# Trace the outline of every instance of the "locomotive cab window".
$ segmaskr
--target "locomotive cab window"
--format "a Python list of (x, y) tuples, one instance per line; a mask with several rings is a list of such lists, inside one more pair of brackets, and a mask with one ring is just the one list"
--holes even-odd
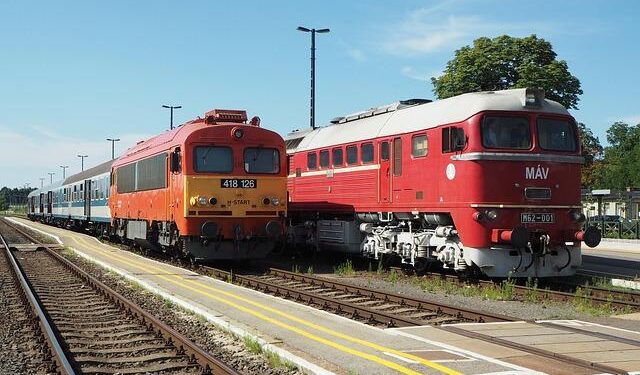
[(323, 168), (328, 168), (330, 164), (330, 158), (329, 151), (327, 150), (323, 150), (321, 151), (320, 152), (320, 167)]
[(343, 164), (343, 150), (340, 148), (334, 148), (332, 151), (332, 165), (335, 167), (341, 167)]
[(518, 149), (529, 149), (531, 146), (531, 133), (528, 119), (524, 117), (512, 117), (486, 116), (483, 120), (481, 127), (482, 141), (483, 146), (487, 148)]
[(561, 151), (574, 152), (577, 148), (577, 143), (575, 133), (572, 126), (568, 121), (563, 120), (539, 118), (537, 122), (538, 141), (541, 148), (545, 150), (554, 151)]
[(347, 164), (349, 165), (353, 165), (358, 163), (358, 157), (357, 146), (347, 146), (346, 150), (347, 154)]
[(246, 148), (244, 152), (244, 160), (245, 172), (250, 173), (257, 173), (276, 174), (280, 172), (280, 155), (278, 150), (273, 148)]
[(313, 153), (308, 153), (307, 156), (307, 167), (309, 170), (313, 170), (317, 169), (317, 155), (314, 151)]
[(233, 157), (231, 148), (218, 146), (197, 146), (194, 150), (194, 166), (195, 172), (216, 173), (230, 173), (233, 169)]
[(422, 157), (427, 155), (428, 149), (427, 140), (427, 136), (425, 135), (417, 135), (412, 137), (412, 156), (415, 157)]
[(363, 164), (372, 163), (374, 159), (374, 147), (372, 143), (361, 144), (361, 152), (362, 162)]
[(382, 161), (385, 161), (389, 160), (389, 143), (388, 141), (384, 141), (381, 143), (380, 152), (380, 157)]

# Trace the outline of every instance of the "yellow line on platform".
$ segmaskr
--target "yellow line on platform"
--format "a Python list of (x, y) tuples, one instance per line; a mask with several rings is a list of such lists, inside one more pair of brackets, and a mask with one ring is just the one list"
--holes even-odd
[[(181, 276), (166, 271), (149, 263), (144, 263), (109, 252), (89, 242), (76, 234), (64, 231), (64, 235), (69, 237), (79, 244), (99, 252), (108, 258), (134, 267), (146, 272), (155, 271), (161, 273), (154, 275), (171, 283), (211, 298), (270, 323), (291, 331), (315, 341), (342, 351), (380, 364), (406, 374), (420, 374), (420, 373), (391, 361), (337, 343), (270, 317), (256, 311), (200, 289), (203, 288), (249, 304), (264, 310), (330, 335), (380, 351), (394, 354), (417, 362), (449, 375), (461, 375), (458, 371), (414, 355), (344, 334), (291, 315), (262, 304), (223, 290), (191, 280), (183, 280)], [(191, 286), (185, 283), (196, 285)]]

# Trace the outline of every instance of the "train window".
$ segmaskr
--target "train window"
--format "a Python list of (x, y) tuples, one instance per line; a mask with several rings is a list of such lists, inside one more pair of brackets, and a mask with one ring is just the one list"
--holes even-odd
[(329, 151), (327, 150), (321, 150), (320, 153), (320, 166), (321, 168), (325, 168), (329, 167), (330, 161), (329, 155)]
[(135, 163), (131, 163), (133, 164), (126, 165), (115, 170), (116, 177), (117, 183), (117, 193), (126, 193), (135, 191), (135, 175), (136, 177)]
[(136, 186), (135, 190), (138, 191), (158, 189), (165, 188), (167, 179), (167, 153), (163, 153), (158, 155), (141, 160), (136, 163)]
[(334, 148), (332, 151), (332, 164), (334, 167), (337, 166), (339, 167), (343, 165), (343, 150), (340, 148)]
[(427, 155), (428, 151), (428, 147), (427, 136), (425, 135), (417, 135), (412, 138), (412, 156), (415, 157), (422, 157)]
[(347, 156), (347, 164), (349, 165), (353, 165), (358, 163), (358, 157), (357, 146), (351, 145), (353, 146), (347, 146), (346, 150)]
[(307, 154), (307, 166), (309, 170), (315, 170), (317, 167), (317, 154), (314, 152)]
[(244, 164), (245, 172), (250, 173), (261, 173), (276, 174), (280, 172), (280, 155), (278, 150), (273, 148), (262, 148), (246, 148), (244, 152)]
[(393, 141), (393, 176), (400, 176), (402, 173), (402, 138), (395, 138)]
[(231, 148), (227, 147), (213, 146), (196, 146), (194, 152), (194, 168), (196, 172), (203, 172), (228, 173), (233, 170), (233, 157)]
[(491, 148), (520, 149), (529, 149), (531, 146), (531, 136), (529, 122), (527, 118), (523, 117), (509, 117), (487, 116), (483, 119), (481, 131), (482, 133), (482, 142), (484, 147)]
[(577, 145), (575, 134), (573, 128), (569, 122), (564, 120), (539, 118), (537, 122), (537, 126), (538, 140), (541, 148), (545, 150), (556, 151), (576, 151)]
[(385, 161), (389, 160), (389, 142), (387, 141), (383, 141), (381, 144), (381, 149), (380, 147), (381, 153), (380, 157), (381, 159), (381, 160)]
[(372, 143), (361, 144), (361, 153), (362, 163), (364, 164), (368, 163), (372, 163), (374, 159), (374, 148)]

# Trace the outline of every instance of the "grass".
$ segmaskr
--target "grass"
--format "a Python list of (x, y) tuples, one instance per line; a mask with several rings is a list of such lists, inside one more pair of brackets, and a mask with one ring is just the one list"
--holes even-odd
[(355, 270), (351, 261), (352, 260), (346, 260), (345, 262), (338, 265), (338, 266), (334, 267), (334, 273), (339, 275), (342, 276), (352, 276), (356, 274)]
[(293, 371), (297, 370), (297, 366), (290, 361), (281, 358), (280, 355), (270, 350), (265, 350), (262, 346), (258, 340), (253, 337), (249, 336), (244, 336), (243, 341), (246, 348), (252, 353), (258, 355), (262, 354), (267, 360), (271, 367), (276, 368), (284, 368), (289, 371)]
[(572, 304), (577, 311), (596, 316), (606, 316), (630, 313), (631, 309), (627, 307), (622, 309), (612, 306), (613, 296), (609, 295), (606, 303), (596, 305), (589, 297), (591, 293), (588, 287), (586, 288), (577, 288)]
[(392, 269), (389, 274), (388, 279), (388, 281), (395, 285), (399, 278), (398, 274), (395, 269)]
[(314, 273), (314, 271), (313, 266), (310, 266), (307, 268), (307, 272), (305, 272), (309, 275), (313, 275)]

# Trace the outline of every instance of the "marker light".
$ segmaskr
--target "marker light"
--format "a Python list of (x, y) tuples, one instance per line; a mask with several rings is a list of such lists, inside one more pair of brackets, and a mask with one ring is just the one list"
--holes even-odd
[(262, 202), (265, 205), (269, 205), (271, 202), (270, 198), (266, 197), (265, 197)]
[(244, 132), (243, 129), (239, 128), (235, 128), (232, 130), (232, 134), (235, 139), (240, 139), (244, 136)]
[(271, 200), (271, 202), (274, 206), (278, 206), (280, 203), (280, 202), (279, 198), (275, 197), (274, 196)]
[(208, 201), (207, 197), (205, 196), (199, 196), (198, 199), (198, 204), (201, 206), (206, 206)]
[(217, 199), (215, 197), (211, 197), (209, 200), (209, 203), (212, 205), (216, 205), (217, 203)]

